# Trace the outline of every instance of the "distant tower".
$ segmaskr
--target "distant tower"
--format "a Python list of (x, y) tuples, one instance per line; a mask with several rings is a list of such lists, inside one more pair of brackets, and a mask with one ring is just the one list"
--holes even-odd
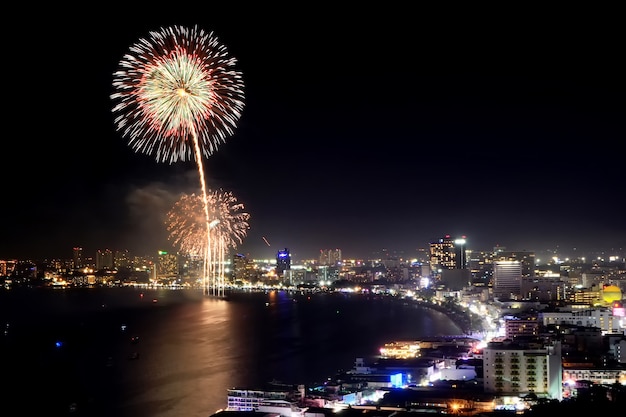
[(438, 270), (449, 269), (456, 269), (456, 257), (454, 241), (449, 234), (444, 237), (439, 239), (438, 241), (430, 243), (430, 262), (432, 273), (436, 275)]
[(106, 269), (110, 270), (113, 269), (114, 265), (113, 252), (109, 249), (105, 249), (103, 250), (98, 250), (96, 254), (96, 270), (102, 270)]
[(254, 269), (254, 263), (243, 254), (239, 253), (235, 253), (233, 257), (233, 281), (241, 281), (243, 282), (250, 281), (253, 275)]
[(520, 262), (522, 267), (522, 277), (533, 277), (535, 274), (535, 253), (530, 251), (509, 251), (501, 250), (495, 255), (494, 260), (503, 261), (501, 260), (511, 261), (516, 260)]
[(84, 266), (83, 261), (83, 248), (81, 247), (74, 247), (73, 250), (73, 263), (74, 263), (73, 267), (76, 269), (81, 268)]
[(342, 262), (342, 258), (341, 249), (324, 249), (320, 251), (319, 265), (335, 266)]
[(513, 299), (517, 299), (521, 298), (522, 263), (517, 260), (499, 260), (493, 262), (493, 284), (492, 288), (494, 298), (502, 300)]
[(131, 269), (132, 263), (129, 252), (128, 250), (118, 250), (114, 252), (113, 261), (113, 267), (120, 269)]
[(166, 251), (160, 250), (158, 252), (158, 258), (156, 266), (156, 280), (168, 280), (178, 278), (178, 256), (175, 254), (171, 254)]
[(466, 237), (462, 236), (461, 238), (455, 239), (454, 243), (456, 259), (456, 269), (467, 269), (466, 241)]
[(435, 242), (430, 243), (430, 258), (431, 274), (440, 284), (444, 284), (447, 289), (457, 291), (468, 285), (470, 281), (470, 272), (467, 268), (466, 236), (454, 240), (450, 235), (446, 235)]
[(438, 241), (430, 243), (430, 264), (433, 269), (467, 269), (466, 239), (466, 235), (453, 240), (450, 235), (446, 235), (442, 238), (438, 239)]
[(277, 254), (276, 261), (276, 273), (281, 277), (283, 276), (286, 270), (290, 270), (291, 263), (291, 259), (289, 251), (286, 247), (284, 250), (279, 250)]

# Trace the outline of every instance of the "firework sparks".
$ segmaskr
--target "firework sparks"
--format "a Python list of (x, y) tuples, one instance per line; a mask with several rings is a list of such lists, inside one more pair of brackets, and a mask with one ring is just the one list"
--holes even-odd
[(208, 33), (196, 26), (192, 28), (174, 26), (150, 33), (150, 39), (140, 39), (120, 61), (119, 70), (114, 73), (112, 100), (116, 103), (113, 108), (114, 120), (118, 131), (129, 140), (129, 144), (135, 151), (155, 155), (157, 161), (170, 163), (195, 157), (199, 173), (205, 217), (206, 247), (205, 267), (210, 264), (211, 242), (211, 223), (202, 156), (210, 156), (227, 137), (233, 133), (244, 106), (243, 80), (240, 72), (235, 69), (236, 60), (229, 56), (226, 47), (219, 42), (212, 32)]
[(202, 198), (193, 194), (191, 195), (183, 195), (174, 205), (167, 215), (166, 223), (169, 234), (169, 238), (172, 242), (182, 253), (195, 257), (203, 257), (206, 252), (206, 226)]
[(116, 103), (113, 109), (117, 130), (129, 139), (129, 144), (135, 151), (155, 155), (158, 162), (173, 162), (190, 159), (194, 156), (196, 140), (203, 156), (211, 156), (228, 136), (232, 135), (243, 110), (244, 104), (243, 80), (240, 72), (235, 69), (236, 59), (229, 56), (226, 47), (219, 42), (212, 32), (208, 33), (196, 27), (190, 29), (175, 26), (150, 33), (150, 39), (140, 39), (120, 61), (119, 70), (114, 75), (112, 100)]
[(203, 213), (203, 203), (202, 198), (194, 194), (182, 196), (174, 205), (168, 213), (166, 222), (170, 240), (184, 253), (193, 256), (199, 256), (210, 251), (210, 257), (213, 261), (208, 270), (208, 277), (214, 295), (224, 295), (218, 293), (224, 286), (224, 274), (223, 267), (226, 255), (229, 249), (234, 249), (243, 241), (249, 229), (250, 214), (243, 211), (244, 207), (231, 192), (220, 190), (208, 192), (208, 197), (210, 217), (214, 220), (210, 221), (211, 247), (207, 249), (207, 242), (205, 238), (206, 225)]
[(209, 193), (210, 207), (214, 224), (211, 230), (215, 230), (215, 234), (223, 240), (227, 248), (235, 248), (242, 243), (243, 239), (247, 234), (249, 227), (248, 221), (250, 217), (249, 213), (243, 211), (244, 205), (238, 201), (232, 192), (226, 192), (221, 189)]

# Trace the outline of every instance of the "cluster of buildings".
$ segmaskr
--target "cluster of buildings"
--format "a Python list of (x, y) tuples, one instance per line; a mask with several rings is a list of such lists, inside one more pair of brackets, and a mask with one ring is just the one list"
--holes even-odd
[[(369, 364), (357, 357), (351, 372), (332, 377), (321, 387), (290, 386), (279, 389), (233, 389), (228, 391), (228, 410), (264, 412), (287, 417), (301, 417), (316, 408), (388, 408), (396, 410), (442, 410), (471, 413), (488, 410), (524, 408), (536, 401), (573, 399), (592, 387), (604, 387), (613, 400), (626, 398), (626, 316), (622, 298), (626, 288), (626, 261), (623, 254), (589, 259), (546, 259), (541, 263), (532, 251), (509, 251), (501, 246), (487, 252), (468, 251), (465, 238), (445, 236), (430, 244), (422, 259), (404, 259), (390, 255), (374, 260), (345, 260), (339, 249), (321, 250), (318, 259), (293, 263), (288, 249), (279, 250), (274, 260), (254, 260), (236, 253), (226, 269), (228, 285), (234, 288), (273, 287), (287, 290), (302, 288), (325, 290), (375, 291), (410, 302), (440, 306), (452, 302), (480, 323), (480, 331), (461, 339), (447, 340), (393, 341), (382, 347), (378, 361)], [(18, 261), (0, 261), (0, 275), (5, 281), (39, 279), (83, 285), (142, 282), (148, 284), (195, 283), (198, 279), (199, 261), (163, 252), (153, 259), (132, 258), (126, 253), (99, 252), (93, 262), (85, 261), (79, 248), (75, 248), (71, 262), (55, 261), (42, 266), (21, 267)]]
[[(463, 414), (469, 415), (500, 410), (522, 411), (542, 401), (561, 401), (582, 396), (592, 388), (601, 390), (608, 400), (622, 404), (626, 403), (626, 323), (622, 307), (615, 307), (616, 287), (605, 286), (608, 306), (512, 301), (487, 303), (482, 315), (486, 322), (498, 321), (499, 325), (489, 332), (458, 337), (445, 337), (420, 340), (391, 341), (381, 347), (373, 362), (369, 363), (363, 358), (356, 358), (352, 370), (333, 376), (320, 386), (286, 385), (252, 389), (236, 388), (228, 390), (228, 411), (256, 411), (293, 417), (319, 413), (319, 409), (344, 409), (414, 411)], [(411, 302), (425, 303), (422, 299), (413, 298)], [(401, 299), (410, 300), (405, 293)]]
[[(330, 379), (323, 386), (259, 389), (233, 389), (228, 391), (228, 411), (253, 411), (293, 417), (320, 414), (320, 409), (385, 410), (395, 413), (419, 411), (470, 415), (501, 410), (523, 411), (542, 402), (587, 398), (592, 389), (595, 396), (617, 408), (626, 404), (626, 316), (622, 296), (626, 288), (626, 264), (623, 256), (589, 259), (551, 259), (542, 265), (530, 251), (507, 251), (500, 247), (489, 253), (474, 253), (465, 249), (465, 240), (447, 236), (431, 244), (429, 262), (411, 262), (395, 259), (383, 259), (380, 264), (345, 261), (323, 266), (321, 256), (316, 275), (322, 270), (335, 284), (342, 282), (353, 291), (370, 291), (375, 287), (381, 292), (406, 300), (442, 305), (451, 300), (482, 322), (480, 331), (467, 338), (449, 340), (393, 341), (381, 347), (380, 358), (371, 365), (357, 357), (353, 370)], [(318, 275), (308, 278), (308, 268), (297, 268), (285, 263), (282, 269), (282, 284), (286, 286), (309, 282), (314, 286), (324, 285)]]
[[(468, 286), (489, 288), (491, 297), (502, 299), (533, 299), (543, 301), (554, 299), (569, 299), (579, 288), (587, 288), (595, 282), (621, 281), (619, 265), (623, 265), (626, 254), (620, 253), (591, 258), (559, 259), (554, 255), (540, 260), (533, 251), (510, 251), (503, 247), (496, 247), (489, 251), (469, 250), (465, 237), (456, 238), (446, 235), (429, 243), (428, 248), (420, 249), (415, 258), (404, 258), (385, 251), (377, 259), (344, 259), (341, 249), (321, 249), (317, 258), (293, 261), (288, 248), (277, 251), (275, 259), (254, 259), (245, 254), (235, 253), (221, 263), (225, 285), (246, 286), (276, 286), (289, 287), (302, 286), (325, 287), (340, 281), (363, 283), (384, 282), (398, 284), (415, 281), (420, 288), (437, 286), (452, 291), (458, 291)], [(81, 247), (73, 247), (71, 258), (34, 261), (26, 260), (0, 260), (0, 278), (18, 283), (37, 280), (45, 282), (63, 281), (70, 285), (144, 284), (159, 285), (183, 284), (192, 286), (202, 280), (203, 261), (178, 253), (160, 251), (152, 256), (136, 256), (126, 251), (105, 249), (96, 251), (95, 256), (87, 256)]]

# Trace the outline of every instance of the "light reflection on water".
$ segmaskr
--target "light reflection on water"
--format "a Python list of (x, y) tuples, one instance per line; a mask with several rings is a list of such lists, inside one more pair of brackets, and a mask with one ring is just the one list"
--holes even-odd
[[(459, 329), (443, 314), (380, 299), (369, 299), (338, 295), (296, 295), (277, 292), (236, 295), (227, 301), (204, 296), (197, 290), (144, 290), (109, 289), (103, 290), (38, 293), (28, 296), (0, 293), (0, 311), (3, 321), (14, 321), (16, 329), (9, 347), (27, 358), (37, 354), (41, 363), (27, 366), (39, 376), (35, 389), (48, 389), (41, 401), (57, 404), (60, 410), (76, 400), (79, 410), (71, 415), (86, 415), (206, 417), (226, 405), (226, 389), (234, 387), (255, 388), (273, 379), (289, 383), (309, 383), (323, 380), (340, 368), (349, 369), (356, 358), (375, 355), (379, 346), (391, 340), (460, 333)], [(68, 341), (66, 355), (61, 357), (43, 344), (55, 337), (63, 337)], [(64, 372), (62, 384), (56, 383), (52, 373)], [(136, 352), (138, 359), (128, 359)]]

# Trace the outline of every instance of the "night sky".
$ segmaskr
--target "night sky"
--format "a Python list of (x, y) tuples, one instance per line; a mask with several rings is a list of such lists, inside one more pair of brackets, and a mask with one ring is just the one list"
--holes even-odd
[(255, 258), (270, 258), (286, 247), (295, 259), (317, 258), (320, 249), (341, 249), (345, 257), (373, 258), (385, 251), (415, 258), (418, 249), (445, 235), (466, 236), (469, 250), (490, 250), (498, 244), (510, 250), (557, 251), (567, 255), (598, 250), (623, 254), (626, 248), (624, 118), (624, 31), (616, 10), (535, 10), (423, 9), (384, 2), (372, 7), (340, 10), (317, 3), (284, 6), (206, 3), (201, 8), (162, 9), (139, 13), (111, 7), (83, 11), (55, 6), (17, 24), (24, 28), (5, 33), (6, 128), (4, 132), (1, 259), (71, 257), (72, 248), (80, 245), (88, 256), (100, 249), (127, 249), (140, 256), (171, 248), (163, 217), (181, 194), (200, 191), (196, 162), (158, 163), (153, 156), (134, 152), (114, 126), (111, 101), (113, 73), (130, 46), (159, 28), (175, 25), (197, 26), (216, 35), (236, 60), (245, 82), (245, 106), (235, 133), (203, 162), (208, 187), (232, 192), (250, 215), (250, 230), (237, 251)]

